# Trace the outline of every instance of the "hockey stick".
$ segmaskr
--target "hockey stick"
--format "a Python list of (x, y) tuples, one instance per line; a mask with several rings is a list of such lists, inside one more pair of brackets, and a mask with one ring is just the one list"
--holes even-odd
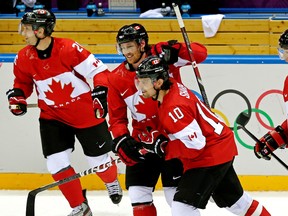
[(172, 3), (178, 22), (179, 26), (183, 36), (189, 55), (192, 66), (197, 82), (198, 86), (202, 96), (204, 102), (209, 109), (210, 107), (206, 93), (200, 74), (196, 61), (194, 57), (193, 52), (191, 48), (190, 41), (188, 37), (184, 23), (179, 9), (178, 5), (174, 3)]
[[(255, 142), (260, 143), (261, 143), (261, 141), (245, 127), (245, 126), (249, 120), (250, 117), (249, 117), (247, 113), (243, 112), (242, 111), (236, 119), (236, 123), (251, 137)], [(272, 152), (271, 151), (271, 155), (282, 165), (288, 170), (288, 166), (276, 155)]]
[(35, 199), (37, 194), (41, 192), (52, 188), (74, 180), (79, 178), (90, 174), (95, 173), (100, 170), (103, 169), (110, 167), (115, 164), (117, 164), (121, 162), (121, 160), (122, 159), (118, 158), (111, 161), (92, 168), (86, 170), (78, 173), (72, 176), (56, 181), (52, 183), (33, 190), (28, 193), (27, 201), (26, 206), (26, 216), (35, 216)]
[[(38, 104), (27, 104), (27, 108), (37, 108), (38, 106)], [(18, 105), (10, 105), (9, 108), (12, 109), (20, 109), (20, 106)]]

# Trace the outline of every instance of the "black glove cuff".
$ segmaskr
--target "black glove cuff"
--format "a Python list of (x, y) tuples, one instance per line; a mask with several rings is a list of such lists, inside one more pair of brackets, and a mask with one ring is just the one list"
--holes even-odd
[(14, 89), (9, 89), (6, 93), (6, 94), (8, 98), (8, 100), (12, 97), (20, 97), (18, 96), (22, 97), (21, 96), (25, 98), (26, 98), (24, 93), (22, 89), (18, 88), (12, 88)]
[(113, 144), (112, 151), (113, 153), (117, 153), (120, 145), (122, 144), (120, 143), (124, 143), (122, 142), (130, 137), (132, 138), (129, 134), (125, 134), (123, 135), (118, 137), (113, 140)]
[(92, 98), (97, 98), (102, 99), (107, 97), (108, 89), (107, 87), (103, 86), (96, 86), (93, 90), (91, 94), (92, 96)]

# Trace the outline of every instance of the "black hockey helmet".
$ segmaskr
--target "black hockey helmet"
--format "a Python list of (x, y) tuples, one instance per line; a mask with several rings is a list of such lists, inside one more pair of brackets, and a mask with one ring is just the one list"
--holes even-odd
[(116, 39), (118, 45), (122, 43), (133, 41), (135, 41), (138, 43), (140, 43), (142, 39), (144, 39), (147, 45), (148, 43), (148, 35), (145, 28), (140, 24), (136, 23), (132, 23), (134, 24), (123, 26), (118, 32)]
[(49, 37), (52, 33), (55, 26), (56, 20), (54, 13), (44, 9), (36, 9), (38, 10), (34, 10), (31, 12), (26, 12), (23, 16), (21, 20), (21, 24), (30, 24), (32, 25), (32, 29), (35, 31), (39, 29), (39, 27), (43, 27), (45, 31), (45, 35)]
[(279, 46), (284, 49), (288, 49), (288, 29), (286, 30), (282, 33), (282, 34), (279, 39)]
[(169, 77), (168, 66), (162, 59), (157, 56), (149, 56), (141, 62), (137, 68), (136, 73), (137, 78), (149, 78), (159, 80), (157, 79), (161, 78), (165, 81), (168, 80)]

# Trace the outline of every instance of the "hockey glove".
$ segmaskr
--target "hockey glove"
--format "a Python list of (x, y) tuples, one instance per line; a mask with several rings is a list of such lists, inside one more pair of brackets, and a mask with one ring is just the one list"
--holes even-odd
[(177, 43), (177, 40), (171, 40), (167, 42), (160, 42), (154, 45), (151, 50), (151, 53), (158, 56), (168, 64), (173, 64), (178, 61), (178, 58), (179, 50), (181, 46), (181, 44)]
[(271, 158), (271, 153), (277, 149), (278, 148), (285, 148), (286, 146), (285, 139), (286, 141), (286, 136), (285, 136), (283, 128), (281, 126), (277, 126), (274, 130), (270, 131), (261, 138), (260, 139), (261, 143), (256, 143), (254, 147), (254, 152), (257, 158), (262, 158), (266, 160), (270, 160)]
[(21, 89), (17, 88), (14, 88), (7, 91), (6, 94), (8, 98), (9, 104), (9, 108), (12, 113), (13, 114), (17, 116), (24, 115), (27, 111), (27, 104), (24, 93)]
[(139, 151), (144, 155), (147, 153), (154, 153), (158, 155), (159, 157), (163, 157), (164, 155), (164, 149), (168, 142), (169, 141), (167, 137), (166, 137), (158, 131), (156, 130), (152, 130), (152, 131), (145, 133), (144, 132), (138, 136), (141, 141), (144, 148)]
[(142, 162), (145, 160), (143, 156), (139, 153), (139, 149), (143, 147), (142, 146), (140, 142), (138, 142), (133, 138), (129, 135), (126, 134), (116, 138), (113, 141), (112, 151), (117, 154), (124, 163), (128, 166), (132, 166), (140, 162)]
[(104, 86), (98, 86), (94, 88), (92, 92), (93, 108), (94, 109), (96, 118), (105, 118), (108, 112), (107, 105), (107, 98), (108, 88)]

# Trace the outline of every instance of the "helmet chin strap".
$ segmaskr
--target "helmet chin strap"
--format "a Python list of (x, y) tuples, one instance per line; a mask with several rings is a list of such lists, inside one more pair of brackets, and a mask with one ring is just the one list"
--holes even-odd
[[(137, 61), (134, 62), (134, 64), (138, 63), (141, 59), (142, 57), (145, 52), (144, 51), (140, 51), (141, 55), (140, 56), (137, 60)], [(129, 67), (130, 70), (133, 71), (135, 70), (132, 65), (133, 64), (128, 63)], [(125, 57), (124, 54), (123, 56)]]
[(141, 55), (140, 56), (137, 60), (136, 62), (133, 63), (138, 63), (142, 57), (145, 52), (146, 51), (140, 51)]
[(159, 94), (160, 90), (161, 89), (155, 89), (155, 87), (153, 87), (156, 92), (156, 93), (152, 98), (152, 100), (157, 101), (158, 99)]
[(37, 39), (37, 41), (35, 45), (34, 46), (35, 48), (39, 45), (40, 41), (46, 38), (48, 36), (46, 36), (43, 38), (39, 38), (37, 35), (38, 30), (36, 30), (35, 29), (34, 34)]
[(36, 36), (37, 40), (37, 41), (35, 45), (34, 44), (35, 49), (38, 45), (41, 39), (37, 37)]

